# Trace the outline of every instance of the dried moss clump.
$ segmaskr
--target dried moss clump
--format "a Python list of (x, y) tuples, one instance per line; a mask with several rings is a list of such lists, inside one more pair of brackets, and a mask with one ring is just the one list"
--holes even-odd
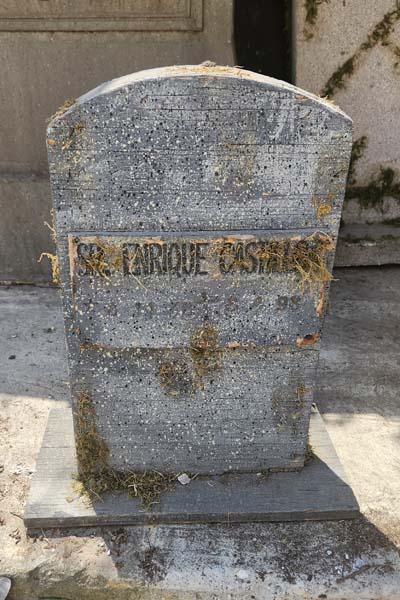
[(121, 268), (123, 260), (120, 247), (110, 244), (106, 244), (97, 240), (96, 242), (88, 245), (88, 249), (80, 252), (79, 257), (80, 264), (85, 269), (86, 273), (103, 278), (108, 279), (112, 272)]
[(253, 259), (258, 260), (258, 273), (293, 272), (297, 275), (300, 282), (300, 287), (303, 293), (307, 287), (312, 287), (316, 284), (324, 283), (331, 280), (332, 276), (325, 262), (327, 253), (334, 249), (334, 242), (330, 236), (321, 232), (316, 232), (304, 238), (296, 237), (255, 242), (251, 255), (244, 253), (244, 243), (235, 244), (230, 242), (219, 241), (210, 247), (209, 253), (217, 253), (224, 264), (225, 274), (231, 274), (247, 272), (251, 273), (254, 268)]
[(310, 393), (310, 388), (305, 387), (304, 384), (299, 384), (296, 390), (296, 404), (299, 409), (302, 409), (304, 406), (305, 396), (309, 391)]
[(266, 272), (287, 272), (294, 271), (298, 277), (300, 282), (299, 284), (303, 294), (307, 287), (311, 288), (316, 284), (324, 283), (332, 280), (332, 275), (326, 265), (325, 259), (328, 252), (334, 250), (334, 244), (332, 238), (326, 234), (318, 232), (299, 240), (281, 240), (270, 242), (265, 244), (258, 257), (264, 264)]
[(305, 466), (307, 464), (316, 457), (316, 455), (310, 442), (307, 439), (307, 443), (306, 445), (304, 462)]
[(315, 284), (326, 283), (332, 279), (332, 275), (325, 263), (327, 253), (334, 249), (334, 243), (332, 239), (329, 235), (317, 232), (298, 242), (294, 246), (292, 252), (289, 252), (288, 261), (288, 270), (294, 270), (300, 279), (300, 286), (303, 293), (307, 286), (311, 288)]
[(90, 478), (104, 469), (107, 462), (108, 454), (108, 450), (107, 446), (98, 433), (95, 423), (95, 413), (93, 405), (88, 394), (84, 392), (80, 392), (76, 405), (75, 418), (76, 440), (76, 448), (79, 467), (79, 473), (83, 480), (89, 482)]
[(363, 55), (374, 47), (379, 43), (383, 45), (387, 45), (389, 36), (393, 31), (394, 26), (400, 18), (400, 7), (385, 14), (381, 21), (378, 22), (362, 44), (358, 48), (354, 54), (349, 58), (334, 72), (325, 85), (321, 95), (324, 96), (333, 96), (336, 90), (344, 88), (347, 81), (354, 72)]
[(206, 324), (197, 330), (191, 338), (190, 347), (190, 351), (192, 358), (195, 371), (198, 378), (198, 386), (204, 388), (203, 377), (208, 376), (220, 368), (221, 362), (222, 351), (219, 345), (219, 340), (217, 331), (210, 324)]
[(95, 411), (89, 395), (83, 391), (78, 394), (74, 415), (75, 419), (75, 436), (79, 473), (78, 477), (88, 495), (92, 498), (100, 498), (105, 492), (127, 491), (131, 497), (140, 498), (142, 509), (148, 509), (158, 501), (160, 494), (168, 490), (172, 482), (176, 479), (176, 475), (164, 474), (156, 471), (140, 472), (120, 472), (112, 468), (108, 464), (109, 449), (97, 430), (95, 419)]
[(70, 108), (75, 104), (75, 100), (71, 98), (70, 99), (66, 99), (64, 103), (57, 109), (57, 111), (48, 118), (48, 122), (56, 118), (61, 116)]
[(169, 395), (177, 397), (186, 396), (192, 393), (194, 389), (193, 377), (188, 365), (184, 361), (172, 360), (161, 364), (158, 374), (162, 386)]

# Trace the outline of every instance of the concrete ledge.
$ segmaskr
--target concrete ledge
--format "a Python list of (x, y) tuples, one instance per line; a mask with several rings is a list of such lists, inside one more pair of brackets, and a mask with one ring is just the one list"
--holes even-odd
[(356, 225), (347, 225), (341, 228), (335, 258), (335, 267), (362, 266), (378, 266), (388, 264), (400, 264), (400, 228), (381, 224), (368, 225), (362, 224)]
[(359, 507), (354, 495), (348, 484), (343, 470), (319, 412), (314, 408), (311, 415), (310, 428), (310, 440), (315, 456), (301, 471), (274, 473), (265, 478), (259, 476), (255, 473), (235, 474), (194, 479), (185, 487), (178, 483), (169, 491), (163, 494), (150, 513), (140, 509), (138, 500), (130, 498), (125, 494), (107, 494), (103, 500), (90, 505), (74, 491), (74, 476), (78, 473), (74, 445), (72, 415), (71, 410), (53, 409), (50, 414), (29, 496), (24, 518), (25, 524), (29, 529), (38, 528), (169, 523), (225, 523), (259, 521), (283, 521), (345, 519), (359, 517)]

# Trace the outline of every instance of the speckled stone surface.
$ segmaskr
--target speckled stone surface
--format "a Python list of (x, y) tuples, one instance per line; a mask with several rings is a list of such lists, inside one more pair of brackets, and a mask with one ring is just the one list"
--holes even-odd
[[(83, 391), (93, 403), (97, 430), (109, 448), (109, 464), (119, 469), (206, 473), (302, 467), (304, 457), (320, 335), (329, 292), (327, 285), (302, 288), (295, 270), (269, 269), (261, 250), (276, 242), (286, 255), (311, 236), (329, 236), (335, 246), (351, 146), (351, 121), (339, 109), (293, 86), (233, 67), (167, 67), (134, 74), (105, 84), (77, 100), (75, 104), (50, 122), (47, 139), (73, 399)], [(332, 269), (333, 248), (324, 256), (328, 269)]]

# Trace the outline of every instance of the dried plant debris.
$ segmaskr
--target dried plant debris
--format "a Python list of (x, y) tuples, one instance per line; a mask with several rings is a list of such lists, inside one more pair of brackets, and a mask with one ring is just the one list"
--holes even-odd
[(65, 150), (70, 148), (83, 133), (85, 129), (85, 124), (81, 121), (75, 123), (70, 129), (68, 134), (68, 138), (66, 139), (62, 145), (62, 150)]
[(294, 435), (298, 433), (298, 427), (301, 420), (304, 415), (305, 401), (305, 397), (311, 390), (305, 386), (301, 378), (291, 377), (288, 385), (280, 385), (273, 389), (271, 401), (271, 406), (273, 414), (273, 422), (277, 429), (278, 434), (279, 433), (289, 428)]
[(52, 224), (50, 224), (46, 221), (44, 221), (44, 225), (50, 230), (51, 234), (51, 238), (55, 245), (57, 242), (56, 233), (54, 221), (54, 209), (51, 209), (50, 215), (51, 213)]
[[(47, 252), (42, 252), (38, 260), (39, 264), (42, 260), (44, 256), (49, 259), (51, 263), (52, 271), (52, 280), (55, 285), (59, 285), (60, 281), (59, 265), (58, 258), (55, 254)], [(44, 223), (46, 227), (50, 230), (51, 234), (51, 238), (54, 244), (57, 243), (55, 226), (54, 225), (54, 209), (51, 209), (52, 224), (49, 224), (46, 220)]]
[(44, 256), (50, 260), (52, 269), (52, 280), (55, 285), (59, 285), (60, 281), (59, 265), (58, 258), (55, 254), (45, 252), (40, 255), (40, 256), (37, 262), (41, 262)]
[(84, 392), (80, 392), (77, 400), (75, 413), (76, 447), (80, 474), (84, 479), (88, 479), (91, 475), (103, 469), (107, 461), (108, 455), (108, 448), (98, 433), (95, 422), (95, 413), (93, 405), (88, 394)]
[(301, 409), (304, 407), (305, 395), (311, 391), (311, 388), (307, 388), (304, 384), (299, 384), (296, 390), (296, 402), (299, 409)]
[(95, 411), (89, 395), (82, 391), (78, 394), (74, 413), (75, 421), (75, 436), (79, 473), (78, 478), (84, 489), (91, 499), (100, 499), (105, 492), (126, 491), (132, 497), (140, 499), (142, 509), (147, 510), (158, 502), (160, 494), (168, 490), (178, 475), (166, 474), (156, 471), (134, 472), (121, 472), (111, 468), (108, 464), (109, 449), (97, 430), (95, 419)]
[(66, 99), (64, 103), (57, 109), (57, 111), (48, 118), (48, 122), (49, 122), (56, 118), (61, 116), (70, 108), (76, 103), (75, 99), (69, 98), (70, 99)]
[(120, 269), (122, 264), (123, 259), (120, 247), (97, 240), (93, 243), (88, 244), (80, 243), (77, 248), (78, 258), (81, 275), (86, 274), (98, 276), (98, 277), (108, 279), (113, 271)]
[(385, 14), (383, 18), (377, 23), (373, 29), (367, 36), (363, 43), (361, 43), (356, 52), (341, 65), (338, 68), (327, 81), (321, 93), (322, 96), (327, 96), (331, 97), (338, 89), (343, 89), (347, 81), (355, 71), (363, 55), (374, 47), (379, 43), (383, 45), (387, 45), (389, 35), (393, 32), (395, 24), (400, 18), (400, 7)]
[(193, 393), (195, 388), (193, 374), (188, 364), (183, 360), (172, 360), (161, 363), (158, 374), (162, 386), (167, 393), (172, 396), (179, 397), (187, 396)]
[(242, 242), (219, 241), (211, 245), (209, 252), (218, 253), (222, 272), (226, 274), (253, 272), (256, 264), (258, 272), (267, 274), (274, 273), (293, 272), (298, 276), (300, 288), (304, 292), (308, 286), (313, 288), (313, 284), (323, 283), (331, 280), (332, 276), (326, 265), (325, 260), (327, 253), (334, 249), (334, 242), (330, 236), (321, 232), (316, 232), (304, 238), (298, 236), (287, 239), (282, 239), (250, 242), (246, 244)]
[(309, 440), (307, 440), (305, 452), (305, 456), (304, 463), (305, 465), (309, 463), (312, 460), (316, 458), (316, 455), (312, 446)]

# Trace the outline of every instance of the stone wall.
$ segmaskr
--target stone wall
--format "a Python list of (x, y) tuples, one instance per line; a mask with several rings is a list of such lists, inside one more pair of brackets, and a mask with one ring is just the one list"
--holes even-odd
[(337, 264), (343, 265), (395, 263), (400, 261), (400, 135), (400, 6), (396, 0), (381, 0), (377, 2), (357, 0), (294, 0), (294, 68), (296, 85), (323, 96), (327, 96), (354, 119), (353, 161), (348, 183), (347, 196), (344, 207), (341, 239), (337, 255)]
[(0, 135), (0, 281), (46, 282), (51, 280), (51, 268), (48, 259), (36, 262), (41, 252), (53, 252), (50, 230), (43, 223), (50, 220), (50, 197), (45, 140), (46, 119), (68, 98), (75, 98), (104, 81), (146, 68), (174, 64), (194, 64), (211, 59), (223, 64), (233, 64), (232, 33), (233, 9), (231, 0), (163, 0), (161, 8), (158, 0), (99, 0), (95, 3), (84, 2), (66, 3), (59, 0), (40, 2), (5, 0), (0, 5), (0, 112), (2, 116)]
[[(50, 219), (50, 199), (44, 138), (46, 119), (68, 98), (75, 98), (103, 81), (142, 69), (176, 63), (198, 63), (208, 59), (231, 65), (235, 63), (232, 39), (233, 0), (165, 0), (166, 12), (160, 17), (155, 0), (135, 1), (135, 15), (129, 14), (130, 2), (103, 1), (101, 11), (85, 8), (86, 2), (72, 14), (66, 14), (61, 1), (35, 3), (25, 0), (16, 7), (14, 0), (8, 0), (0, 6), (0, 52), (3, 59), (0, 65), (0, 107), (2, 118), (0, 143), (0, 281), (47, 282), (52, 277), (49, 260), (36, 261), (42, 251), (52, 251), (51, 232), (42, 222)], [(293, 0), (294, 25), (293, 62), (295, 84), (322, 95), (327, 95), (353, 118), (355, 129), (355, 152), (337, 256), (337, 265), (400, 263), (400, 162), (398, 124), (400, 81), (400, 10), (396, 0), (381, 0), (377, 2), (357, 0)]]

